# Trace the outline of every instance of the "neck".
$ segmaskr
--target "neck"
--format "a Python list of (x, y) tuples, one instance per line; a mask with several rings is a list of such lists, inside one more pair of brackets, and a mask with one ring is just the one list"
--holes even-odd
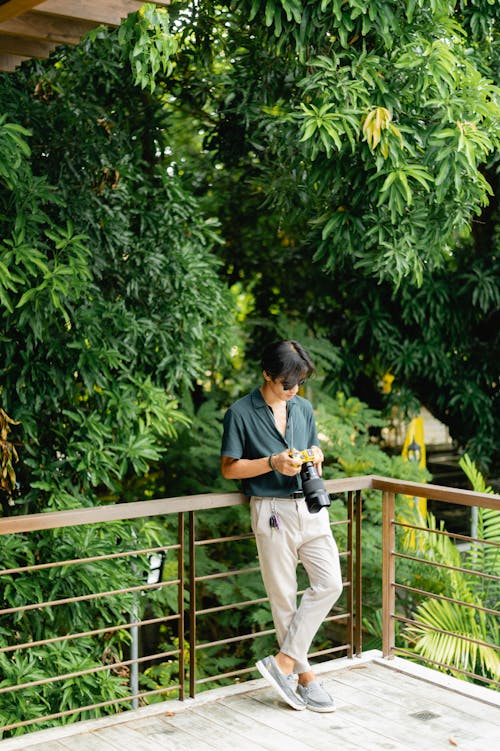
[(272, 408), (282, 406), (286, 407), (286, 400), (282, 400), (274, 394), (267, 381), (261, 386), (260, 391), (264, 399), (268, 405)]

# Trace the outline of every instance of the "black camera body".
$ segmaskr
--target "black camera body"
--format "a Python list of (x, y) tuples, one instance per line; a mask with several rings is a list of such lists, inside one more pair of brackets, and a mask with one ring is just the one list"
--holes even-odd
[(331, 506), (331, 500), (323, 481), (319, 475), (314, 463), (314, 454), (310, 448), (300, 452), (294, 452), (294, 454), (302, 463), (300, 474), (301, 475), (302, 487), (307, 507), (310, 513), (318, 513), (322, 508)]

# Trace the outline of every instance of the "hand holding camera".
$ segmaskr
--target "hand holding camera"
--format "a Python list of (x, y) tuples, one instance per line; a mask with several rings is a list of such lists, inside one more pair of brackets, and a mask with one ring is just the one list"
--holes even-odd
[(302, 463), (301, 459), (296, 457), (294, 452), (287, 449), (280, 453), (272, 455), (270, 464), (273, 469), (287, 476), (294, 476), (300, 473)]

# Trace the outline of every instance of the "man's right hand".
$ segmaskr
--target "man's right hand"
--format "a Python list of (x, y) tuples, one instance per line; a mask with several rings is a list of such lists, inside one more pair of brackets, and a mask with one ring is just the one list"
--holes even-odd
[(298, 460), (292, 456), (291, 457), (288, 449), (278, 454), (274, 454), (272, 458), (273, 464), (277, 471), (278, 471), (282, 474), (289, 476), (294, 476), (299, 474), (301, 469), (302, 464), (300, 460)]

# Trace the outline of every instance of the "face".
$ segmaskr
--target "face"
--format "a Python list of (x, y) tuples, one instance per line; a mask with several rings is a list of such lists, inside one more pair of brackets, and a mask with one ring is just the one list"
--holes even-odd
[(273, 391), (274, 395), (284, 401), (287, 401), (297, 394), (300, 387), (305, 383), (305, 379), (296, 380), (295, 378), (289, 377), (283, 377), (281, 376), (273, 380), (265, 371), (264, 374), (268, 387)]
[(284, 391), (288, 391), (296, 389), (298, 390), (305, 382), (306, 379), (301, 379), (298, 381), (292, 378), (283, 378), (279, 380)]

